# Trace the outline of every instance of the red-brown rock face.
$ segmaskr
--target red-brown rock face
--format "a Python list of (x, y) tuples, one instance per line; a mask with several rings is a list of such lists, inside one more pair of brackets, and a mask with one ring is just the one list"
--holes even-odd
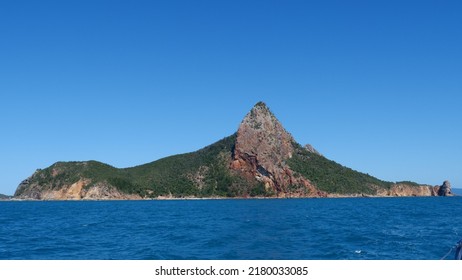
[[(294, 151), (293, 145), (294, 139), (282, 126), (276, 118), (270, 111), (264, 103), (258, 102), (254, 107), (245, 117), (239, 127), (235, 147), (231, 169), (241, 171), (247, 178), (254, 178), (264, 183), (267, 190), (271, 190), (279, 195), (300, 196), (317, 196), (319, 195), (315, 187), (306, 179), (300, 176), (294, 177), (294, 173), (286, 163), (287, 159), (291, 158)], [(293, 186), (302, 188), (294, 192), (289, 191), (288, 188)]]

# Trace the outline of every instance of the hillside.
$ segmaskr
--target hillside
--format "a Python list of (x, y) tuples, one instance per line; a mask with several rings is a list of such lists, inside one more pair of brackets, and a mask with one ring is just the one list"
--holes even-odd
[(392, 183), (383, 181), (369, 175), (352, 170), (322, 156), (309, 145), (303, 147), (295, 141), (264, 103), (258, 102), (244, 118), (236, 133), (202, 149), (195, 152), (171, 156), (149, 163), (129, 168), (119, 169), (97, 161), (77, 162), (58, 162), (42, 170), (37, 170), (34, 174), (19, 185), (15, 193), (15, 198), (26, 199), (137, 199), (172, 197), (314, 197), (341, 196), (393, 196), (438, 195), (439, 187), (422, 186), (411, 182)]
[(56, 198), (65, 199), (119, 199), (156, 198), (160, 196), (171, 197), (209, 197), (214, 196), (227, 197), (265, 195), (257, 189), (262, 186), (258, 182), (244, 180), (228, 168), (236, 135), (232, 135), (221, 140), (196, 152), (171, 156), (147, 164), (125, 169), (118, 169), (106, 164), (97, 161), (79, 162), (58, 162), (43, 170), (38, 170), (30, 177), (21, 183), (15, 193), (15, 197), (30, 199), (52, 199)]

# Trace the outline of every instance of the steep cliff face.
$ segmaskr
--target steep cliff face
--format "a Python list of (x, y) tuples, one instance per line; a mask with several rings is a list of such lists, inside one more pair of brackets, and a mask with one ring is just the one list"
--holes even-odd
[(264, 103), (258, 102), (254, 107), (245, 117), (241, 123), (237, 132), (237, 136), (231, 168), (240, 172), (249, 178), (254, 178), (264, 184), (267, 191), (275, 193), (284, 196), (318, 196), (323, 194), (314, 187), (309, 180), (300, 176), (295, 177), (293, 172), (287, 164), (286, 161), (292, 157), (294, 150), (294, 145), (295, 141), (271, 112)]
[(404, 183), (400, 183), (394, 184), (388, 189), (381, 189), (377, 191), (377, 196), (388, 196), (397, 197), (420, 196), (452, 196), (451, 187), (449, 181), (445, 181), (441, 186), (419, 185), (413, 185)]
[(439, 187), (437, 194), (440, 196), (451, 196), (453, 195), (450, 182), (448, 181), (444, 181), (443, 185)]
[(435, 196), (438, 194), (437, 193), (433, 187), (429, 186), (422, 185), (416, 186), (412, 186), (404, 184), (394, 184), (387, 192), (378, 193), (384, 196)]

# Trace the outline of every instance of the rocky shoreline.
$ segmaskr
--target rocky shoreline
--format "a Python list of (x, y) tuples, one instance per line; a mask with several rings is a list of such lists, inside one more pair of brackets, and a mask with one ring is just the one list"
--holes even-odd
[[(446, 181), (440, 186), (423, 186), (413, 187), (397, 184), (389, 190), (389, 192), (376, 195), (364, 194), (328, 194), (322, 197), (294, 196), (274, 196), (270, 197), (266, 196), (242, 197), (225, 197), (221, 196), (203, 197), (198, 197), (190, 196), (184, 197), (162, 196), (154, 198), (144, 198), (131, 195), (132, 196), (99, 198), (93, 197), (80, 199), (78, 198), (70, 198), (62, 199), (46, 198), (40, 199), (9, 196), (3, 195), (0, 200), (7, 201), (149, 201), (178, 200), (233, 200), (268, 199), (307, 199), (330, 198), (386, 198), (409, 197), (422, 197), (439, 196), (443, 197), (452, 196), (460, 196), (453, 193), (450, 182)], [(415, 188), (415, 190), (409, 189), (411, 188)]]

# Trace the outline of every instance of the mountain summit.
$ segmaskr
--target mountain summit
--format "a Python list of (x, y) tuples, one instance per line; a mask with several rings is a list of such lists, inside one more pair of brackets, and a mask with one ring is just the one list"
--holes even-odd
[(440, 196), (451, 195), (449, 182), (435, 187), (408, 182), (393, 183), (380, 180), (369, 175), (352, 170), (322, 156), (310, 144), (303, 147), (297, 143), (263, 102), (258, 102), (243, 119), (236, 133), (202, 149), (195, 152), (167, 157), (150, 163), (130, 168), (119, 169), (97, 161), (75, 162), (58, 162), (45, 169), (38, 169), (33, 175), (21, 182), (15, 193), (15, 199), (65, 200), (96, 199), (138, 199), (184, 197), (315, 197), (338, 196)]
[(295, 141), (290, 133), (288, 133), (277, 119), (263, 102), (258, 102), (245, 117), (241, 123), (237, 132), (237, 136), (231, 168), (242, 172), (248, 179), (254, 178), (258, 181), (264, 183), (266, 192), (284, 193), (288, 193), (288, 188), (292, 186), (302, 186), (300, 195), (307, 195), (312, 196), (316, 195), (316, 189), (309, 181), (301, 177), (294, 177), (293, 172), (287, 164), (287, 160), (291, 159), (294, 152), (294, 145)]

